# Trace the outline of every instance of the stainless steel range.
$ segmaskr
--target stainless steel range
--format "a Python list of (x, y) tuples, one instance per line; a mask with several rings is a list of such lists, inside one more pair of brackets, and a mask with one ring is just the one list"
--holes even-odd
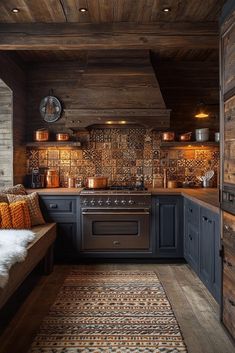
[(128, 189), (122, 190), (82, 190), (81, 195), (82, 237), (82, 251), (110, 251), (114, 252), (121, 251), (148, 251), (150, 246), (150, 218), (151, 194), (144, 190), (132, 190)]

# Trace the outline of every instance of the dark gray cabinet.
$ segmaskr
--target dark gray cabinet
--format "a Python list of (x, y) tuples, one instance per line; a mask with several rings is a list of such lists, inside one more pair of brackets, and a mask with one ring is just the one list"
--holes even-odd
[(181, 196), (167, 195), (168, 196), (157, 196), (152, 198), (152, 219), (153, 223), (152, 225), (153, 237), (155, 244), (156, 256), (162, 258), (179, 258), (183, 257), (183, 200)]
[(42, 195), (44, 196), (40, 196), (40, 204), (44, 217), (47, 222), (57, 222), (57, 238), (55, 244), (55, 259), (60, 260), (72, 261), (77, 259), (79, 251), (80, 244), (80, 200), (79, 196), (46, 196)]
[(220, 248), (219, 214), (218, 214), (187, 199), (184, 200), (184, 219), (185, 223), (184, 244), (184, 256), (187, 261), (216, 299), (220, 303), (221, 281), (221, 261), (219, 252)]
[(186, 199), (184, 201), (184, 222), (185, 226), (184, 239), (184, 256), (187, 261), (197, 274), (198, 273), (199, 265), (199, 206), (190, 200)]

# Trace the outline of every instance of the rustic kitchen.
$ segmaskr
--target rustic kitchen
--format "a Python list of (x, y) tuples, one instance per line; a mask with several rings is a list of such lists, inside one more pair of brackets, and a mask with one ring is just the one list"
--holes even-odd
[(234, 177), (235, 61), (235, 0), (186, 0), (41, 0), (3, 0), (0, 7), (0, 353), (63, 353), (131, 353), (171, 353), (235, 353), (235, 181)]

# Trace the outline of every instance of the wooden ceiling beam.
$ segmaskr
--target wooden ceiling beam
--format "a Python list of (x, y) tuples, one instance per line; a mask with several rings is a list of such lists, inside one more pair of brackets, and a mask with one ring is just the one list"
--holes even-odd
[(34, 50), (78, 49), (82, 50), (105, 49), (136, 49), (167, 48), (205, 48), (209, 49), (218, 48), (218, 25), (214, 22), (193, 23), (187, 22), (184, 23), (174, 22), (163, 23), (162, 22), (151, 24), (117, 23), (109, 24), (79, 24), (75, 23), (43, 24), (39, 23), (31, 24), (0, 24), (0, 50), (25, 50), (29, 49)]

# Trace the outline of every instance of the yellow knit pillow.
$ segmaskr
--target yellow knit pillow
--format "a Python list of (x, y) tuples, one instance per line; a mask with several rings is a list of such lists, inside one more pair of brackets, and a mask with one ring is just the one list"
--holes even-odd
[(31, 223), (30, 218), (28, 206), (26, 201), (16, 201), (18, 202), (11, 203), (9, 206), (10, 211), (11, 215), (13, 229), (28, 229), (31, 227)]
[(0, 217), (1, 221), (0, 228), (5, 229), (12, 229), (13, 226), (12, 225), (11, 215), (9, 207), (10, 206), (6, 203), (0, 203)]

